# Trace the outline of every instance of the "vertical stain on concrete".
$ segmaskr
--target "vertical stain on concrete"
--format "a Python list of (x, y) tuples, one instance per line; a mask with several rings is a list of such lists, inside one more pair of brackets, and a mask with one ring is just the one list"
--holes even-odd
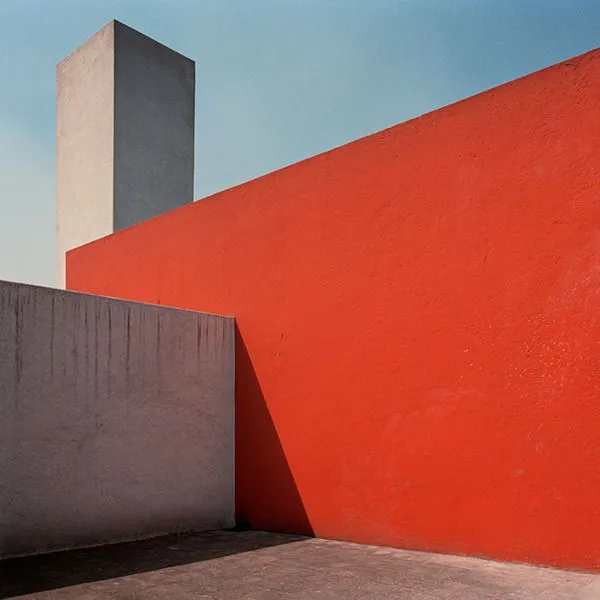
[(97, 299), (95, 299), (94, 304), (94, 329), (93, 327), (94, 335), (94, 354), (93, 358), (94, 362), (94, 397), (97, 398), (98, 396), (98, 371), (99, 349), (99, 303)]
[(156, 363), (157, 371), (160, 371), (161, 351), (160, 353), (161, 347), (161, 321), (160, 314), (156, 314), (156, 339), (155, 343), (156, 357)]
[[(233, 376), (217, 363), (228, 357), (203, 332), (216, 317), (71, 293), (0, 283), (0, 443), (0, 480), (9, 481), (11, 502), (7, 502), (0, 491), (0, 556), (77, 545), (119, 540), (122, 536), (158, 534), (168, 529), (186, 529), (230, 523), (233, 515)], [(98, 535), (98, 520), (103, 522), (103, 531)]]
[(23, 366), (22, 329), (22, 304), (20, 296), (17, 296), (14, 306), (15, 332), (15, 340), (14, 344), (15, 356), (15, 373), (14, 377), (15, 383), (15, 403), (18, 403), (18, 389), (21, 379)]
[(126, 335), (125, 344), (125, 363), (126, 379), (127, 387), (131, 386), (130, 385), (131, 365), (130, 366), (131, 344), (131, 307), (126, 305), (125, 310), (125, 337)]
[(146, 316), (145, 311), (139, 311), (139, 322), (140, 342), (140, 346), (138, 352), (139, 356), (139, 360), (140, 372), (145, 376), (146, 363), (145, 356), (145, 351), (147, 343), (146, 332)]
[(71, 308), (73, 312), (75, 325), (71, 324), (71, 335), (70, 339), (71, 345), (72, 371), (72, 384), (77, 391), (79, 366), (79, 353), (77, 336), (80, 325), (80, 306), (76, 303), (72, 303)]
[(85, 389), (89, 389), (89, 384), (90, 370), (89, 365), (90, 329), (88, 315), (89, 306), (86, 303), (83, 307), (84, 321), (84, 332), (85, 330), (84, 339), (84, 349), (83, 353), (84, 359), (84, 367)]
[(129, 361), (130, 353), (131, 328), (131, 308), (128, 306), (126, 309), (125, 319), (126, 321), (126, 336), (127, 344), (126, 353), (127, 361)]
[(199, 316), (196, 320), (196, 342), (197, 356), (200, 356), (202, 344), (202, 321), (200, 317)]
[[(61, 362), (61, 377), (66, 379), (67, 369), (67, 361), (66, 344), (63, 339), (63, 344), (61, 347), (60, 364)], [(69, 322), (69, 318), (68, 305), (67, 301), (64, 301), (60, 303), (61, 305), (61, 320), (62, 330), (64, 330), (65, 324)]]
[(113, 338), (112, 318), (111, 303), (105, 303), (107, 314), (108, 343), (106, 361), (107, 367), (106, 373), (107, 391), (110, 392), (111, 388), (111, 364), (112, 360)]
[(201, 317), (201, 318), (203, 325), (203, 335), (205, 342), (205, 348), (209, 343), (209, 332), (208, 321), (208, 317), (205, 316)]
[(50, 328), (49, 347), (50, 377), (52, 381), (54, 378), (54, 362), (55, 340), (55, 330), (56, 326), (55, 319), (55, 297), (53, 294), (51, 297), (50, 314)]

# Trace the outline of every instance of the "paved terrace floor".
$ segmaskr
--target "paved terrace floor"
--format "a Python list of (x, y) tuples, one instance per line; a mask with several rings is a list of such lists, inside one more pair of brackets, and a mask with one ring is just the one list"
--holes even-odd
[(310, 539), (257, 532), (212, 532), (183, 536), (168, 536), (151, 540), (53, 554), (44, 556), (0, 561), (0, 598), (23, 598), (73, 600), (153, 599), (296, 600), (372, 599), (377, 600), (519, 600), (523, 599), (548, 600), (574, 599), (600, 600), (600, 576), (460, 557), (405, 551), (317, 539)]

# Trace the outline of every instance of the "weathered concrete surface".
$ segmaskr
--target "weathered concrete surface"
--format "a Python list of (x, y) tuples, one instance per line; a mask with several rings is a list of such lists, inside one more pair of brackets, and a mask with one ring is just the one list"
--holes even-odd
[(233, 524), (234, 496), (233, 462), (234, 432), (234, 320), (228, 318), (0, 281), (0, 557), (91, 544), (183, 530), (216, 528)]
[(59, 286), (64, 286), (65, 251), (193, 201), (195, 71), (194, 62), (123, 24), (113, 20), (57, 66), (57, 241)]
[(211, 532), (190, 536), (172, 536), (139, 542), (31, 558), (0, 562), (5, 578), (3, 598), (26, 594), (26, 598), (48, 599), (109, 600), (114, 598), (177, 599), (295, 599), (460, 600), (557, 600), (565, 599), (596, 600), (600, 597), (600, 576), (452, 556), (447, 556), (256, 532), (233, 533)]
[(63, 287), (65, 275), (65, 252), (70, 249), (113, 232), (114, 162), (114, 28), (110, 25), (102, 29), (85, 44), (57, 66), (56, 79), (57, 98), (56, 149), (56, 196), (58, 285)]

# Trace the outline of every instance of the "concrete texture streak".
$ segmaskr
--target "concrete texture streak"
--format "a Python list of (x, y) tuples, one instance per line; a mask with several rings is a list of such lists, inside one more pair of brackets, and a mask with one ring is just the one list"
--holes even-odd
[(0, 501), (0, 557), (128, 539), (169, 532), (233, 526), (234, 513), (233, 452), (234, 319), (11, 283), (0, 282)]
[(57, 66), (57, 241), (59, 285), (64, 286), (65, 251), (193, 201), (194, 126), (195, 110), (195, 62), (121, 23), (113, 21)]

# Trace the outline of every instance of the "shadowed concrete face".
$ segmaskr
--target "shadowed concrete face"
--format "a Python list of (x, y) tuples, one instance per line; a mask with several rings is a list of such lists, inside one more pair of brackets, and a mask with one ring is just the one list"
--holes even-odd
[(0, 282), (0, 557), (115, 541), (182, 530), (199, 530), (233, 526), (234, 496), (233, 452), (234, 319), (10, 283)]
[(194, 62), (121, 23), (114, 20), (57, 66), (57, 230), (59, 285), (64, 286), (65, 251), (193, 201), (195, 68)]
[(253, 598), (264, 600), (312, 600), (318, 598), (329, 600), (365, 599), (398, 600), (595, 600), (600, 597), (600, 576), (459, 557), (406, 551), (340, 542), (256, 532), (210, 532), (192, 536), (162, 538), (141, 542), (33, 558), (10, 560), (0, 565), (6, 572), (5, 598), (26, 594), (28, 598), (109, 600), (113, 598), (180, 599), (208, 598), (233, 600)]

